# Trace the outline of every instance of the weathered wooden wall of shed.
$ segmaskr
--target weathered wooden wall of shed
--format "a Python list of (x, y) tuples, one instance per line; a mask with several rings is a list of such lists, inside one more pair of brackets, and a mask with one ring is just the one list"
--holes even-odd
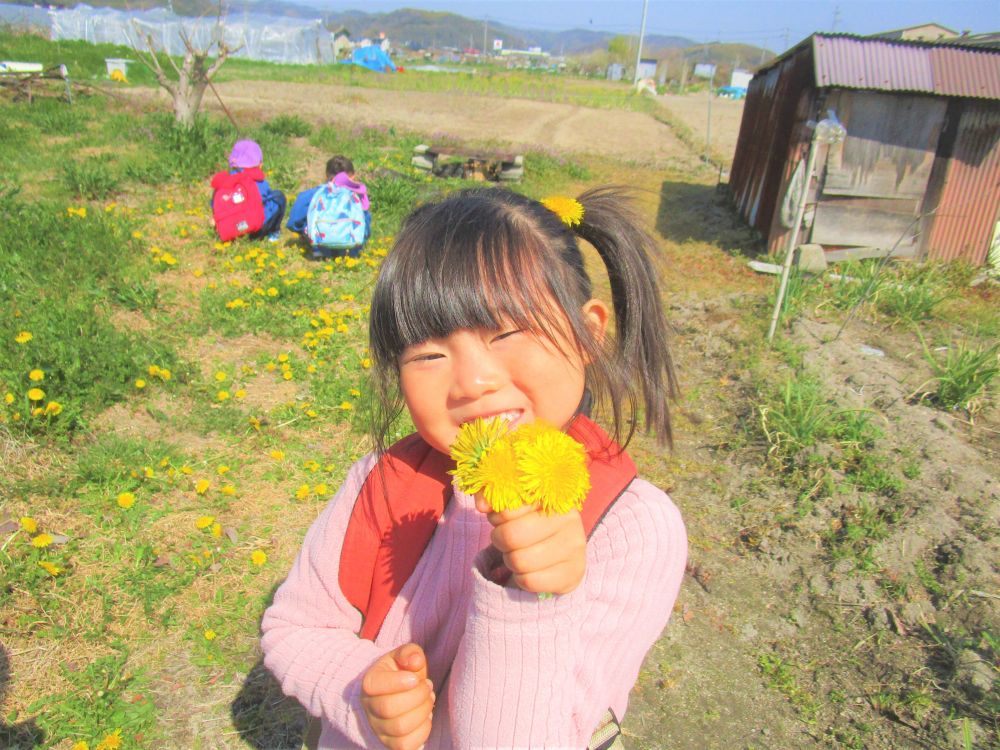
[(905, 256), (916, 255), (921, 208), (937, 150), (946, 108), (945, 98), (899, 92), (878, 92), (841, 89), (829, 91), (825, 106), (834, 110), (847, 131), (846, 141), (830, 147), (821, 167), (821, 194), (817, 199), (809, 241), (827, 246), (877, 247)]
[(926, 257), (942, 260), (962, 259), (976, 265), (984, 264), (1000, 214), (1000, 100), (951, 99), (948, 114), (949, 125), (942, 136), (924, 210), (931, 213), (923, 246)]
[(775, 218), (781, 199), (798, 159), (794, 157), (803, 153), (803, 138), (807, 138), (801, 127), (803, 120), (813, 116), (816, 91), (812, 84), (813, 76), (810, 46), (805, 45), (796, 53), (752, 80), (749, 87), (729, 183), (733, 198), (739, 212), (749, 224), (760, 231), (770, 242), (775, 231), (782, 237), (786, 231)]

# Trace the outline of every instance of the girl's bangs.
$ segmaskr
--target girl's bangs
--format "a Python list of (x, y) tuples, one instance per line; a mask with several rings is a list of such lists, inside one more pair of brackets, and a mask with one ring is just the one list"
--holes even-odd
[(480, 232), (462, 243), (454, 233), (433, 243), (408, 243), (406, 247), (397, 247), (397, 264), (393, 270), (394, 282), (382, 285), (386, 295), (373, 297), (372, 322), (377, 320), (385, 356), (396, 358), (408, 347), (433, 338), (443, 338), (460, 329), (499, 329), (509, 327), (530, 329), (549, 338), (560, 326), (552, 285), (547, 277), (547, 270), (555, 270), (559, 265), (546, 260), (544, 248), (528, 233), (520, 232), (508, 225), (497, 227), (492, 232)]

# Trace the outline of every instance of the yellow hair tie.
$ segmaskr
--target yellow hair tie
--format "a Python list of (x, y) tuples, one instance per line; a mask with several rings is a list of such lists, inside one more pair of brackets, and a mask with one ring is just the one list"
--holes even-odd
[(584, 215), (584, 207), (575, 199), (564, 196), (551, 196), (541, 200), (542, 205), (557, 215), (563, 223), (570, 227), (580, 224)]

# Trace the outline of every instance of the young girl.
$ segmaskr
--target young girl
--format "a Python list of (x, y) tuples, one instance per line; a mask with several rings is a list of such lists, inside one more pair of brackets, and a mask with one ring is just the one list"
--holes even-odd
[[(370, 310), (370, 342), (380, 406), (372, 434), (378, 450), (355, 464), (338, 493), (308, 532), (302, 550), (262, 620), (264, 660), (284, 688), (323, 721), (320, 748), (616, 748), (617, 727), (645, 655), (666, 624), (680, 585), (686, 559), (686, 536), (680, 515), (665, 493), (636, 476), (631, 460), (587, 415), (591, 399), (608, 412), (614, 438), (627, 444), (642, 414), (645, 428), (670, 442), (668, 402), (675, 389), (661, 302), (650, 257), (655, 247), (615, 188), (596, 188), (575, 199), (555, 198), (540, 203), (504, 189), (470, 189), (416, 210), (405, 223), (379, 274)], [(580, 512), (548, 516), (533, 505), (494, 514), (480, 497), (468, 497), (451, 486), (449, 450), (463, 423), (497, 415), (514, 429), (537, 419), (562, 427), (585, 446), (593, 485)], [(604, 335), (612, 310), (593, 294), (576, 237), (593, 244), (609, 271), (616, 333)], [(405, 405), (418, 432), (387, 449), (386, 433)]]

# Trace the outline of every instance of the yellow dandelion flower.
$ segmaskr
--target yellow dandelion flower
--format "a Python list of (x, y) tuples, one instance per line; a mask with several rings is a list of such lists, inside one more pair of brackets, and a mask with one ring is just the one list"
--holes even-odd
[(29, 373), (29, 379), (34, 382), (41, 382), (44, 378), (44, 371), (37, 369), (32, 369)]
[(361, 361), (361, 367), (364, 369), (370, 369), (372, 365), (372, 360), (369, 358), (363, 358)]
[(212, 525), (211, 530), (211, 535), (215, 538), (221, 538), (222, 534), (222, 529), (221, 525), (217, 522)]
[(458, 435), (450, 450), (451, 457), (456, 463), (456, 468), (453, 472), (457, 478), (459, 490), (471, 494), (479, 491), (480, 487), (472, 490), (470, 484), (471, 474), (478, 466), (486, 451), (507, 432), (507, 422), (499, 417), (489, 419), (476, 419), (462, 425)]
[(583, 502), (590, 488), (589, 474), (586, 463), (586, 454), (582, 445), (569, 436), (555, 428), (551, 428), (517, 444), (518, 466), (522, 474), (523, 488), (528, 502), (538, 502), (543, 512), (561, 514), (573, 509), (582, 510)]
[(285, 455), (284, 451), (277, 449), (270, 451), (269, 455), (272, 459), (280, 461), (285, 459)]
[(521, 481), (516, 453), (512, 441), (501, 439), (484, 453), (472, 475), (471, 485), (478, 485), (484, 498), (495, 512), (515, 509), (524, 504), (521, 487)]
[(87, 741), (81, 740), (75, 743), (71, 746), (71, 750), (90, 750)]
[(215, 517), (208, 515), (203, 515), (196, 519), (195, 523), (196, 529), (203, 530), (211, 526), (215, 521)]
[(217, 382), (223, 382), (227, 380), (228, 376), (224, 371), (216, 371), (214, 377)]
[(209, 628), (204, 630), (203, 636), (206, 641), (211, 641), (217, 639), (217, 634), (214, 630)]
[(133, 493), (129, 492), (122, 492), (117, 497), (117, 505), (123, 509), (130, 509), (134, 504), (136, 499)]
[(292, 380), (294, 376), (292, 371), (289, 370), (282, 373), (282, 376), (284, 380), (288, 381)]
[(266, 291), (267, 296), (272, 297), (277, 297), (279, 293), (278, 289), (274, 287), (269, 287)]
[(63, 570), (62, 568), (48, 561), (39, 561), (38, 563), (39, 567), (43, 568), (49, 574), (54, 577), (58, 576)]
[(159, 261), (165, 264), (165, 265), (172, 266), (177, 264), (177, 260), (171, 253), (167, 252), (163, 252), (159, 258)]
[(37, 521), (31, 517), (26, 516), (20, 518), (20, 525), (27, 533), (32, 534), (37, 531)]
[(199, 479), (196, 483), (194, 488), (197, 494), (203, 495), (211, 488), (211, 484), (208, 480), (204, 479)]
[(10, 404), (14, 402), (15, 398), (15, 397), (12, 393), (8, 392), (4, 395), (4, 402), (9, 405)]
[(190, 467), (186, 465), (182, 465), (180, 469), (181, 473), (185, 475), (189, 475), (193, 473), (193, 469)]
[(348, 401), (344, 401), (340, 403), (338, 408), (344, 411), (349, 411), (353, 409), (353, 405)]
[(197, 268), (191, 273), (197, 278), (201, 278), (204, 274), (204, 270), (201, 268)]
[(228, 496), (234, 496), (237, 492), (235, 485), (228, 484), (223, 486), (220, 490), (221, 493)]
[(63, 409), (62, 405), (58, 402), (54, 401), (51, 401), (45, 405), (44, 414), (48, 416), (55, 416), (61, 413)]
[(362, 395), (360, 390), (356, 389), (357, 388), (354, 388), (350, 389), (349, 394), (353, 397), (359, 397)]
[(277, 357), (278, 361), (283, 363), (288, 361), (290, 357), (286, 354), (282, 353)]
[(157, 365), (153, 364), (148, 366), (147, 370), (149, 377), (155, 377), (159, 376), (161, 372), (160, 368)]
[(225, 474), (230, 471), (230, 467), (227, 465), (219, 465), (217, 468), (217, 472), (220, 476)]
[[(155, 474), (156, 474), (155, 470), (151, 467), (143, 467), (143, 473), (145, 478), (150, 479), (155, 478)], [(165, 465), (164, 463), (160, 465)]]
[(45, 397), (45, 392), (41, 389), (36, 387), (29, 389), (27, 393), (27, 397), (32, 401), (42, 401)]
[(117, 729), (108, 735), (96, 745), (94, 750), (119, 750), (122, 744), (121, 735), (121, 729)]
[(228, 390), (222, 390), (218, 391), (216, 395), (216, 400), (220, 402), (224, 402), (230, 398), (230, 394)]
[(255, 417), (251, 416), (248, 418), (248, 422), (255, 431), (259, 431), (261, 428), (261, 420)]
[(556, 214), (563, 223), (570, 227), (580, 224), (584, 215), (584, 207), (575, 199), (563, 196), (552, 196), (541, 200), (541, 203), (549, 210)]
[(140, 230), (134, 230), (132, 233), (132, 237), (136, 239), (141, 239), (143, 236), (143, 232)]
[(20, 344), (24, 344), (30, 342), (33, 338), (33, 334), (27, 331), (21, 331), (16, 335), (14, 339), (16, 343)]
[(42, 415), (44, 411), (42, 407), (35, 407), (31, 412), (31, 416), (37, 417)]
[(43, 532), (32, 538), (31, 543), (33, 547), (40, 549), (48, 547), (54, 540), (52, 535)]
[(295, 493), (295, 497), (299, 500), (304, 500), (309, 496), (310, 492), (310, 488), (308, 484), (301, 484), (297, 489)]
[(135, 388), (140, 390), (145, 388), (147, 384), (145, 380), (141, 378), (139, 378), (134, 381)]
[(264, 551), (260, 550), (254, 550), (251, 555), (251, 561), (254, 566), (259, 567), (263, 566), (267, 561), (267, 555)]
[(242, 399), (246, 397), (247, 393), (246, 390), (241, 388), (236, 390), (233, 395), (238, 399)]
[(322, 496), (327, 494), (329, 490), (328, 485), (324, 483), (320, 483), (313, 487), (313, 493), (317, 496)]
[(171, 380), (172, 374), (169, 369), (163, 368), (160, 371), (159, 376), (162, 380), (167, 381)]

